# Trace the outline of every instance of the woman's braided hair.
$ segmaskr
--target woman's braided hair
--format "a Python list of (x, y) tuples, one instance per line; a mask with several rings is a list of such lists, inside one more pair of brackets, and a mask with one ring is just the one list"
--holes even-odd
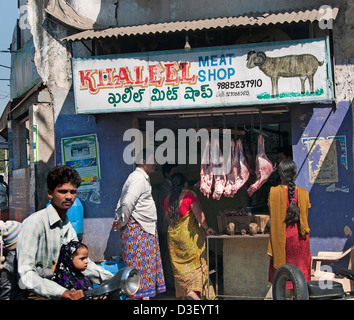
[(300, 211), (298, 206), (295, 200), (295, 179), (297, 171), (297, 166), (293, 160), (286, 159), (281, 162), (278, 167), (278, 171), (283, 183), (288, 186), (288, 193), (289, 205), (286, 212), (285, 223), (298, 222), (300, 215)]

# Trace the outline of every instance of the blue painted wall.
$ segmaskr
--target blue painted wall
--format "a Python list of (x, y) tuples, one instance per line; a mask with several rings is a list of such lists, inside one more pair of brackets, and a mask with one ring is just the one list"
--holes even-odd
[[(312, 255), (316, 255), (319, 251), (341, 251), (346, 249), (353, 245), (353, 236), (349, 234), (345, 234), (344, 229), (347, 225), (353, 232), (354, 228), (353, 193), (354, 189), (353, 178), (353, 111), (349, 101), (343, 101), (338, 103), (336, 111), (330, 105), (300, 105), (294, 108), (291, 113), (292, 125), (292, 137), (294, 156), (294, 160), (297, 164), (298, 168), (298, 175), (296, 184), (309, 190), (310, 200), (312, 206), (309, 212), (309, 223), (311, 231), (310, 236)], [(341, 148), (338, 141), (336, 147), (337, 151), (338, 181), (333, 185), (330, 183), (322, 184), (310, 182), (309, 175), (308, 151), (301, 138), (311, 137), (326, 138), (330, 136), (342, 136), (343, 134), (346, 138), (347, 167), (340, 160)]]
[(120, 195), (122, 186), (133, 167), (124, 163), (123, 158), (123, 151), (128, 142), (123, 142), (123, 134), (127, 128), (131, 128), (132, 118), (129, 114), (102, 114), (94, 116), (88, 115), (63, 114), (58, 116), (55, 125), (55, 133), (56, 163), (62, 163), (61, 144), (61, 138), (96, 133), (98, 138), (100, 158), (101, 177), (100, 184), (100, 203), (97, 204), (89, 200), (82, 201), (84, 208), (84, 235), (83, 242), (89, 246), (90, 252), (90, 257), (95, 260), (110, 259), (112, 256), (117, 255), (121, 252), (118, 232), (113, 232), (111, 228), (115, 208)]

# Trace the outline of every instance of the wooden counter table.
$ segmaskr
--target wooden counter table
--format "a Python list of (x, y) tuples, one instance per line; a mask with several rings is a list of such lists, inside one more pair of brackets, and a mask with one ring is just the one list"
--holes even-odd
[(210, 259), (209, 255), (210, 245), (214, 242), (216, 259), (218, 259), (217, 246), (218, 248), (218, 241), (222, 241), (223, 277), (223, 288), (224, 294), (219, 294), (218, 271), (217, 260), (215, 264), (216, 280), (216, 295), (221, 298), (238, 299), (264, 299), (270, 289), (271, 285), (268, 281), (269, 259), (266, 254), (268, 244), (269, 234), (257, 234), (253, 236), (249, 235), (224, 235), (207, 236), (207, 262), (209, 268)]

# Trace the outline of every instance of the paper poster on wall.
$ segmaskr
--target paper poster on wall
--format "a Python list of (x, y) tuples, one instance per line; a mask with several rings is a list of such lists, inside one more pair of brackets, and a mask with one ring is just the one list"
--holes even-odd
[(87, 135), (63, 138), (61, 139), (62, 147), (62, 160), (64, 165), (67, 165), (77, 170), (81, 177), (82, 181), (81, 185), (80, 190), (83, 191), (83, 189), (99, 189), (100, 172), (99, 151), (97, 137), (96, 133), (95, 134)]
[(309, 138), (305, 138), (301, 141), (306, 144), (308, 152), (309, 178), (311, 183), (329, 183), (338, 182), (338, 170), (337, 151), (336, 144), (334, 139), (323, 139)]

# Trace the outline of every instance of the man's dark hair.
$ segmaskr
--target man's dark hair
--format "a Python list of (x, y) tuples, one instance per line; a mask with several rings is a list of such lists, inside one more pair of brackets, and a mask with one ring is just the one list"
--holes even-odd
[(162, 165), (162, 172), (165, 178), (166, 174), (166, 173), (170, 173), (173, 168), (177, 167), (177, 164), (174, 163), (170, 164), (166, 162), (166, 163)]
[(66, 183), (70, 183), (74, 185), (78, 188), (81, 184), (81, 178), (77, 171), (71, 167), (70, 166), (58, 165), (50, 170), (47, 177), (47, 188), (52, 191), (58, 186)]
[(138, 166), (144, 163), (142, 162), (144, 161), (146, 162), (149, 156), (153, 155), (154, 157), (154, 150), (143, 148), (137, 155), (135, 161), (135, 162)]

